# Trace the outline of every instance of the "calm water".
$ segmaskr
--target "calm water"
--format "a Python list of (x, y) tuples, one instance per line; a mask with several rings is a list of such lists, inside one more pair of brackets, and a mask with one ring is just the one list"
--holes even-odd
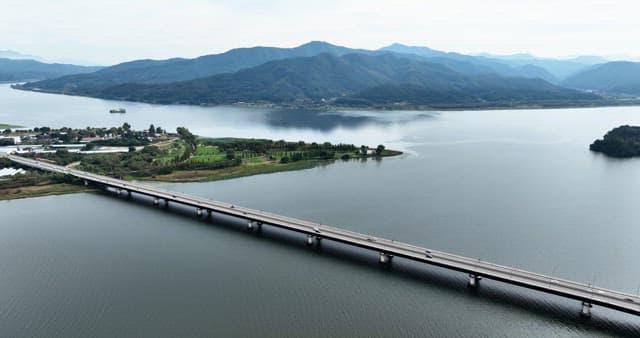
[[(467, 291), (465, 275), (397, 260), (390, 270), (379, 267), (376, 254), (325, 242), (320, 251), (307, 248), (302, 237), (266, 228), (262, 236), (246, 233), (239, 224), (217, 218), (210, 222), (194, 219), (192, 210), (163, 211), (152, 208), (148, 201), (130, 202), (102, 194), (82, 194), (0, 202), (0, 336), (293, 336), (519, 336), (640, 336), (640, 318), (596, 307), (591, 321), (578, 319), (579, 303), (484, 280), (478, 294)], [(202, 135), (267, 137), (276, 139), (345, 142), (374, 145), (381, 143), (408, 151), (406, 156), (378, 161), (347, 161), (303, 171), (256, 176), (221, 182), (159, 185), (167, 188), (347, 228), (632, 293), (640, 287), (640, 160), (611, 160), (588, 151), (588, 143), (620, 124), (640, 124), (640, 108), (448, 112), (339, 112), (312, 114), (306, 112), (146, 105), (14, 91), (0, 85), (0, 122), (32, 126), (111, 126), (128, 122), (140, 129), (152, 123), (171, 129), (181, 124)], [(128, 110), (126, 115), (108, 115), (108, 109), (122, 106)]]

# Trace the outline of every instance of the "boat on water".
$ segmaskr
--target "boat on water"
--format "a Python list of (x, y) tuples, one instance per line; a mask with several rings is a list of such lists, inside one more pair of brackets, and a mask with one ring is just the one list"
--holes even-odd
[(116, 109), (111, 109), (109, 112), (112, 114), (122, 114), (126, 113), (126, 110), (123, 108), (120, 108)]

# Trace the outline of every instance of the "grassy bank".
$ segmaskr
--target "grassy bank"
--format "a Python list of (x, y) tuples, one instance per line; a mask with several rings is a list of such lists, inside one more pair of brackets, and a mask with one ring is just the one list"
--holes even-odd
[(7, 124), (0, 123), (0, 130), (15, 128), (23, 128), (22, 126)]
[(195, 170), (177, 171), (170, 174), (147, 177), (142, 178), (142, 180), (169, 182), (192, 182), (215, 181), (243, 177), (264, 174), (313, 168), (321, 163), (321, 161), (313, 160), (305, 161), (287, 163), (274, 163), (244, 164), (237, 166), (228, 168), (213, 170)]
[(27, 198), (56, 195), (84, 192), (90, 192), (92, 189), (80, 185), (64, 183), (56, 183), (54, 184), (47, 184), (10, 188), (4, 188), (0, 189), (0, 201), (5, 200), (9, 200)]

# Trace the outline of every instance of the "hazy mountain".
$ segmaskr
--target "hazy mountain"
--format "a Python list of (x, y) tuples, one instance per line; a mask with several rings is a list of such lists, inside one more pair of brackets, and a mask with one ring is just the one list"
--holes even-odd
[(86, 67), (67, 64), (53, 64), (45, 63), (33, 60), (19, 60), (3, 58), (0, 58), (0, 81), (18, 81), (35, 80), (53, 78), (71, 74), (95, 72), (95, 71), (100, 69), (100, 67)]
[(595, 64), (607, 62), (607, 60), (603, 58), (595, 56), (583, 56), (570, 59), (562, 59), (542, 58), (527, 54), (499, 55), (486, 54), (481, 54), (479, 55), (495, 59), (515, 67), (528, 65), (532, 65), (543, 68), (555, 76), (557, 79), (562, 80), (587, 68)]
[(568, 61), (580, 63), (588, 65), (593, 65), (606, 63), (612, 61), (608, 59), (600, 56), (579, 56), (573, 58), (567, 59), (564, 61)]
[(34, 60), (41, 61), (41, 58), (37, 56), (26, 54), (25, 54), (10, 50), (0, 50), (0, 58), (13, 59), (29, 59)]
[(375, 51), (361, 50), (338, 46), (323, 42), (315, 41), (293, 48), (255, 47), (234, 49), (221, 54), (207, 55), (192, 59), (177, 58), (165, 60), (136, 60), (105, 68), (95, 73), (69, 76), (37, 83), (31, 86), (54, 92), (75, 93), (93, 91), (110, 87), (118, 84), (133, 83), (149, 84), (154, 83), (166, 83), (200, 78), (222, 73), (228, 73), (256, 66), (270, 61), (298, 57), (306, 57), (327, 53), (338, 56), (350, 53), (359, 53), (375, 55), (392, 53), (408, 58), (442, 64), (458, 72), (468, 74), (480, 74), (495, 73), (506, 76), (519, 76), (531, 78), (540, 78), (550, 82), (557, 81), (554, 76), (542, 68), (527, 65), (514, 67), (485, 58), (469, 56), (455, 53), (447, 53), (423, 47), (413, 47), (397, 44)]
[(337, 55), (342, 55), (356, 50), (315, 41), (293, 48), (259, 47), (233, 49), (227, 52), (219, 54), (207, 55), (192, 59), (177, 58), (165, 60), (136, 60), (105, 68), (95, 73), (70, 76), (38, 83), (33, 85), (39, 88), (50, 91), (76, 93), (97, 90), (119, 84), (130, 83), (166, 83), (200, 78), (222, 73), (234, 72), (242, 69), (256, 66), (270, 61), (295, 57), (313, 56), (322, 53), (329, 53)]
[(531, 78), (540, 78), (552, 83), (559, 81), (555, 76), (544, 68), (533, 64), (527, 63), (510, 64), (502, 60), (498, 60), (482, 56), (474, 56), (450, 52), (444, 52), (435, 50), (427, 47), (409, 46), (397, 43), (391, 45), (378, 50), (397, 53), (417, 55), (427, 59), (426, 61), (446, 64), (453, 61), (460, 62), (477, 67), (483, 71), (475, 71), (472, 73), (488, 73), (493, 72), (505, 76), (511, 76)]
[(614, 94), (640, 95), (640, 63), (622, 61), (618, 61), (594, 66), (570, 77), (563, 82), (563, 85), (569, 87), (596, 91)]
[(228, 104), (240, 102), (285, 104), (290, 103), (323, 103), (336, 101), (342, 104), (390, 104), (401, 102), (405, 104), (438, 105), (448, 105), (526, 102), (540, 102), (562, 100), (596, 100), (597, 96), (558, 87), (539, 79), (505, 78), (493, 74), (472, 76), (458, 73), (443, 65), (404, 58), (389, 54), (378, 55), (350, 54), (339, 56), (325, 53), (317, 56), (272, 61), (255, 67), (193, 80), (163, 84), (123, 84), (81, 94), (106, 98), (160, 103), (213, 104)]

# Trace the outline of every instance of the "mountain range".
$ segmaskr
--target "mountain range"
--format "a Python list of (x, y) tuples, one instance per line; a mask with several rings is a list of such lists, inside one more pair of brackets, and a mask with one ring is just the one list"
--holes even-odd
[[(225, 53), (208, 55), (192, 59), (178, 58), (163, 60), (137, 60), (95, 70), (28, 83), (15, 88), (115, 99), (161, 103), (209, 104), (255, 103), (292, 104), (388, 105), (462, 106), (501, 106), (534, 104), (549, 105), (577, 105), (591, 104), (603, 99), (599, 94), (631, 90), (640, 78), (631, 72), (623, 86), (612, 84), (596, 87), (597, 78), (615, 70), (610, 63), (593, 65), (602, 59), (586, 57), (567, 60), (545, 59), (523, 54), (509, 56), (469, 55), (439, 51), (425, 47), (417, 47), (395, 44), (376, 50), (355, 49), (315, 41), (293, 48), (258, 47), (233, 49)], [(583, 80), (583, 74), (593, 74), (590, 82)], [(618, 67), (633, 67), (634, 63), (626, 63)]]
[(617, 61), (593, 66), (584, 71), (574, 75), (568, 78), (562, 82), (563, 86), (612, 94), (640, 96), (640, 63), (624, 61)]
[(69, 74), (92, 73), (102, 68), (100, 67), (92, 67), (78, 66), (69, 64), (45, 63), (39, 61), (22, 58), (18, 59), (0, 58), (0, 81), (14, 81), (39, 80), (64, 76)]

